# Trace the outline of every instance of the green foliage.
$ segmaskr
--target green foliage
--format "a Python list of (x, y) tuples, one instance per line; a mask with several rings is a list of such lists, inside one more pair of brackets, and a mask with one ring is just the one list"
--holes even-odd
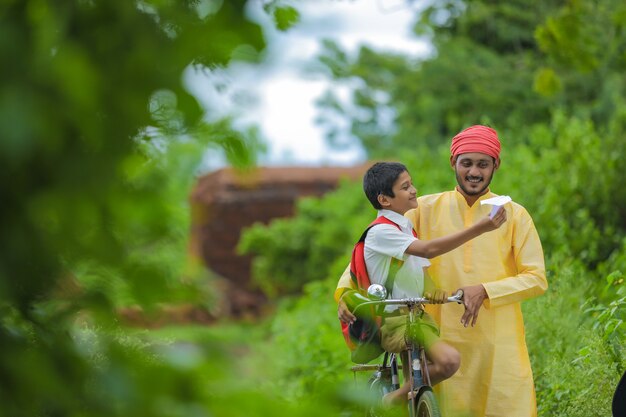
[[(343, 415), (365, 399), (351, 388), (348, 354), (341, 337), (332, 295), (336, 280), (347, 264), (352, 245), (374, 215), (358, 184), (345, 183), (322, 199), (302, 199), (295, 217), (246, 231), (240, 250), (255, 254), (254, 269), (259, 286), (271, 295), (293, 294), (277, 301), (277, 313), (264, 322), (248, 324), (219, 323), (215, 328), (167, 329), (160, 332), (134, 331), (118, 326), (116, 309), (139, 304), (147, 311), (164, 302), (211, 303), (210, 277), (184, 256), (189, 220), (186, 199), (203, 151), (223, 152), (234, 166), (244, 168), (254, 163), (260, 145), (257, 131), (237, 132), (229, 119), (201, 122), (202, 108), (183, 86), (182, 73), (191, 66), (213, 68), (234, 58), (255, 62), (264, 43), (260, 28), (246, 19), (244, 1), (26, 1), (3, 2), (0, 8), (0, 52), (4, 87), (0, 92), (0, 179), (3, 191), (0, 278), (0, 416), (210, 416)], [(371, 156), (398, 159), (407, 164), (421, 195), (454, 187), (454, 178), (447, 163), (449, 138), (462, 127), (477, 122), (493, 124), (503, 137), (503, 166), (494, 179), (493, 191), (510, 195), (530, 210), (545, 246), (550, 286), (548, 294), (523, 304), (541, 417), (606, 415), (615, 383), (626, 367), (624, 348), (626, 297), (622, 271), (626, 271), (626, 198), (620, 169), (625, 153), (626, 111), (624, 78), (626, 8), (620, 1), (447, 1), (433, 2), (416, 25), (415, 32), (431, 38), (436, 51), (423, 62), (363, 48), (355, 58), (329, 40), (320, 59), (335, 80), (353, 87), (352, 103), (344, 103), (330, 93), (322, 98), (328, 129), (338, 146), (344, 144), (331, 116), (344, 116)], [(299, 12), (281, 1), (264, 4), (281, 31), (299, 22)]]
[(623, 98), (626, 86), (621, 75), (626, 67), (625, 53), (626, 49), (626, 6), (620, 0), (604, 0), (596, 3), (587, 1), (570, 1), (561, 6), (556, 12), (546, 17), (545, 22), (536, 29), (535, 36), (548, 64), (552, 67), (559, 81), (563, 86), (559, 101), (568, 109), (578, 114), (589, 116), (598, 126), (609, 125), (614, 116), (620, 117), (623, 107)]
[[(515, 133), (503, 133), (502, 167), (495, 177), (494, 190), (503, 194), (510, 194), (514, 200), (521, 202), (533, 216), (547, 253), (566, 251), (594, 267), (600, 262), (605, 261), (619, 246), (626, 230), (623, 214), (619, 208), (626, 202), (626, 193), (621, 185), (619, 161), (626, 153), (621, 127), (600, 133), (590, 121), (566, 117), (558, 112), (550, 125), (535, 126), (526, 134), (531, 146), (520, 145), (508, 148), (507, 143)], [(551, 181), (541, 181), (547, 177)]]
[(302, 404), (304, 410), (317, 410), (321, 407), (327, 407), (331, 415), (361, 415), (364, 404), (371, 399), (362, 389), (370, 373), (364, 372), (356, 376), (349, 370), (350, 362), (349, 353), (342, 336), (334, 302), (328, 295), (328, 289), (335, 285), (336, 277), (345, 268), (347, 260), (341, 258), (333, 265), (329, 279), (306, 284), (303, 297), (287, 297), (280, 300), (277, 311), (268, 323), (269, 337), (262, 341), (253, 341), (255, 354), (250, 356), (248, 364), (255, 371), (251, 376), (254, 385), (264, 391), (271, 392), (279, 399)]
[(176, 351), (174, 360), (118, 326), (116, 308), (137, 303), (148, 309), (163, 301), (203, 302), (207, 295), (201, 284), (207, 277), (186, 263), (185, 249), (189, 223), (186, 199), (205, 148), (223, 151), (236, 166), (251, 165), (258, 142), (254, 132), (235, 132), (228, 119), (208, 124), (201, 121), (203, 110), (183, 84), (183, 74), (190, 66), (211, 67), (228, 63), (233, 56), (252, 58), (265, 46), (259, 27), (244, 16), (245, 1), (195, 1), (173, 2), (149, 1), (54, 1), (32, 0), (0, 4), (0, 73), (4, 82), (0, 95), (0, 180), (3, 192), (0, 267), (0, 416), (51, 416), (55, 415), (110, 416), (205, 415), (212, 398), (203, 375), (222, 376), (213, 369), (221, 357), (216, 351)]
[(253, 263), (253, 275), (256, 282), (268, 295), (273, 296), (299, 291), (304, 283), (314, 281), (327, 276), (330, 266), (329, 261), (350, 253), (350, 248), (344, 243), (358, 239), (357, 234), (362, 225), (367, 225), (369, 218), (375, 216), (374, 210), (367, 211), (361, 185), (344, 182), (337, 191), (329, 193), (323, 199), (305, 198), (298, 201), (296, 209), (296, 217), (292, 219), (278, 219), (273, 221), (270, 228), (259, 224), (253, 226), (244, 232), (239, 244), (239, 250), (243, 253), (257, 253)]
[(594, 297), (590, 298), (586, 303), (588, 307), (584, 312), (586, 314), (591, 314), (596, 317), (593, 327), (602, 337), (602, 339), (610, 347), (614, 362), (619, 363), (620, 359), (626, 359), (626, 353), (624, 350), (623, 341), (626, 340), (626, 286), (624, 283), (624, 275), (619, 271), (614, 271), (606, 277), (607, 284), (603, 291), (602, 298), (608, 301), (608, 305), (604, 305)]
[(562, 90), (562, 85), (560, 80), (552, 69), (548, 68), (542, 68), (537, 71), (535, 75), (534, 90), (539, 93), (546, 96), (552, 96), (556, 94)]
[[(295, 8), (288, 6), (283, 6), (281, 7), (273, 7), (273, 10), (271, 10), (274, 20), (276, 26), (279, 30), (283, 31), (287, 30), (293, 26), (299, 21), (300, 17), (299, 12)], [(265, 6), (266, 10), (270, 9), (271, 7)]]
[[(322, 110), (321, 123), (326, 128), (330, 144), (342, 145), (351, 140), (359, 141), (372, 157), (394, 157), (399, 152), (412, 149), (416, 143), (437, 147), (469, 124), (484, 123), (514, 131), (522, 131), (536, 124), (550, 124), (553, 110), (563, 109), (569, 114), (591, 119), (602, 133), (614, 116), (620, 117), (626, 85), (622, 77), (625, 63), (626, 37), (624, 4), (618, 0), (604, 0), (599, 2), (521, 1), (496, 2), (474, 0), (466, 2), (450, 1), (435, 2), (421, 15), (414, 32), (433, 43), (434, 53), (416, 60), (363, 47), (356, 56), (350, 56), (329, 40), (319, 59), (337, 83), (349, 87), (353, 94), (347, 103), (334, 96), (332, 87), (319, 103)], [(516, 143), (525, 143), (526, 135), (517, 135), (512, 140)], [(350, 132), (342, 132), (340, 126), (348, 124)]]
[[(336, 385), (340, 382), (348, 380), (349, 373), (347, 373), (349, 354), (340, 331), (340, 325), (336, 312), (336, 305), (327, 292), (333, 280), (327, 280), (310, 283), (306, 287), (305, 297), (282, 303), (272, 323), (272, 344), (273, 354), (281, 358), (280, 363), (276, 364), (275, 372), (282, 377), (273, 380), (274, 389), (288, 398), (300, 397), (306, 394), (316, 395), (323, 391), (322, 387), (329, 384)], [(279, 356), (276, 352), (277, 349), (285, 349)]]
[[(624, 330), (615, 326), (619, 309), (607, 308), (592, 294), (598, 294), (601, 282), (578, 261), (571, 261), (566, 257), (556, 256), (548, 260), (551, 266), (548, 272), (551, 288), (547, 294), (524, 304), (524, 312), (527, 331), (527, 338), (533, 366), (538, 398), (539, 416), (573, 416), (608, 415), (613, 393), (619, 379), (626, 366), (626, 356), (623, 351)], [(616, 272), (607, 278), (608, 283), (603, 294), (613, 307), (624, 302), (616, 299), (624, 292), (623, 282), (617, 285), (621, 274)]]
[[(5, 3), (2, 7), (2, 42), (0, 51), (8, 65), (3, 66), (3, 78), (12, 81), (0, 98), (3, 176), (6, 203), (3, 207), (4, 246), (2, 274), (2, 298), (16, 301), (24, 312), (30, 303), (47, 292), (64, 269), (63, 262), (73, 264), (82, 259), (120, 267), (130, 274), (151, 276), (151, 285), (158, 287), (162, 272), (146, 264), (141, 256), (127, 257), (130, 247), (144, 247), (170, 232), (162, 219), (172, 217), (172, 208), (160, 203), (165, 172), (145, 174), (151, 158), (139, 150), (142, 142), (174, 139), (168, 132), (186, 133), (196, 140), (203, 132), (194, 130), (202, 109), (183, 87), (181, 77), (183, 70), (191, 64), (221, 64), (227, 62), (233, 49), (244, 42), (261, 48), (262, 41), (258, 27), (243, 18), (243, 3), (231, 2), (202, 18), (192, 2), (179, 6), (168, 3), (102, 2), (72, 2), (63, 4), (34, 2)], [(199, 43), (195, 40), (216, 33), (231, 34), (221, 43)], [(21, 285), (10, 285), (9, 276), (19, 276)], [(145, 128), (156, 122), (156, 133), (152, 134)], [(165, 103), (155, 109), (150, 100)], [(232, 154), (243, 154), (242, 146)], [(219, 143), (223, 146), (241, 141)]]
[[(353, 92), (350, 102), (340, 104), (340, 111), (335, 110), (340, 100), (332, 99), (332, 92), (320, 104), (325, 112), (345, 118), (355, 139), (362, 143), (369, 155), (376, 157), (394, 157), (399, 152), (413, 149), (416, 143), (436, 147), (443, 143), (464, 127), (479, 122), (512, 128), (549, 121), (550, 109), (557, 100), (539, 95), (532, 89), (536, 81), (535, 72), (544, 66), (544, 60), (533, 36), (534, 29), (545, 20), (546, 13), (556, 11), (560, 2), (520, 1), (501, 3), (482, 1), (442, 1), (433, 3), (422, 15), (415, 28), (415, 33), (433, 42), (435, 51), (426, 58), (414, 59), (372, 50), (363, 46), (356, 57), (347, 56), (337, 45), (327, 42), (320, 60), (330, 71), (336, 82), (349, 86)], [(322, 118), (332, 138), (338, 135), (331, 116)]]

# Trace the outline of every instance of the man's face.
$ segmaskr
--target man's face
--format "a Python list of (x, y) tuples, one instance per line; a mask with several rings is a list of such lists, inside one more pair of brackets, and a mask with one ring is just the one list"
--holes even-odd
[(498, 166), (498, 160), (494, 161), (494, 158), (488, 155), (480, 153), (468, 153), (459, 155), (451, 160), (456, 174), (457, 183), (461, 189), (466, 195), (471, 196), (482, 195), (488, 188), (494, 173)]

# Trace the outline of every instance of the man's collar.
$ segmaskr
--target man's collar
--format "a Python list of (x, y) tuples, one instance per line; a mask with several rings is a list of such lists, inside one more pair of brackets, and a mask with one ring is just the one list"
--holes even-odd
[[(477, 198), (472, 205), (473, 206), (478, 202), (484, 199), (490, 198), (496, 196), (498, 196), (492, 192), (489, 188), (488, 188), (485, 193), (484, 193)], [(460, 189), (461, 188), (457, 185), (454, 189), (456, 195), (458, 199), (462, 199), (467, 205), (467, 200), (464, 195)]]

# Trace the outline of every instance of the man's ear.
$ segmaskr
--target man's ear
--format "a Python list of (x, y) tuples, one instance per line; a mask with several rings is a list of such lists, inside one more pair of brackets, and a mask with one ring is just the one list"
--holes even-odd
[(455, 168), (457, 157), (453, 155), (451, 155), (450, 158), (450, 165), (453, 170), (455, 169)]
[(389, 201), (389, 197), (383, 194), (379, 194), (377, 198), (378, 201), (380, 205), (384, 208), (390, 206), (391, 202)]
[(499, 157), (497, 158), (495, 158), (494, 163), (494, 170), (496, 170), (500, 167), (501, 161)]

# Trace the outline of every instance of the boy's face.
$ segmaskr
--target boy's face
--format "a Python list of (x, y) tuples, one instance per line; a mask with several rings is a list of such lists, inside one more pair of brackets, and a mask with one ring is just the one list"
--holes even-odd
[(384, 209), (388, 209), (403, 215), (405, 213), (409, 210), (417, 207), (417, 189), (413, 186), (411, 178), (408, 172), (404, 170), (396, 180), (392, 188), (394, 195), (394, 197), (383, 195), (379, 195), (379, 202)]

